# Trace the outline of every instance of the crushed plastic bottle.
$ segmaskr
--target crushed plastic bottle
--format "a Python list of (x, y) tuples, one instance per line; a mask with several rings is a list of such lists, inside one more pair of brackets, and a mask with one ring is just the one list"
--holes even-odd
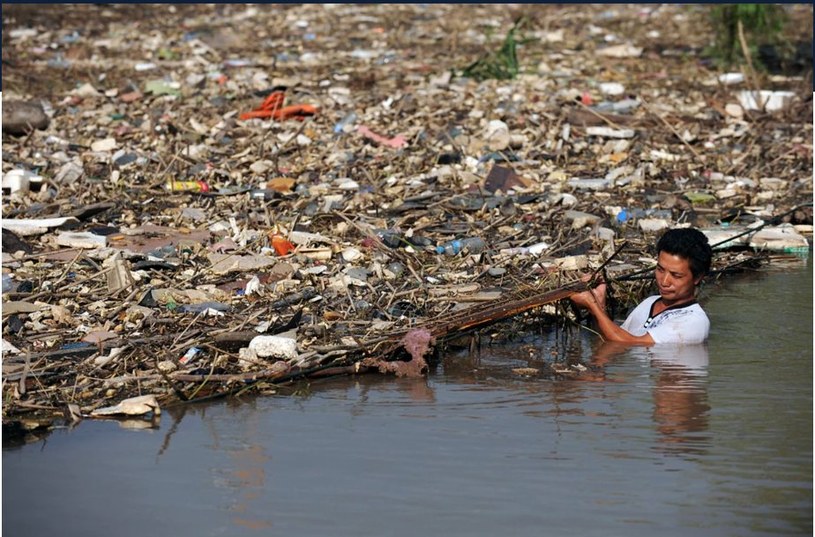
[(166, 245), (149, 251), (146, 254), (149, 260), (156, 260), (160, 261), (176, 255), (178, 254), (176, 246), (172, 245)]
[(386, 246), (390, 248), (396, 248), (413, 246), (424, 249), (429, 246), (433, 246), (433, 242), (429, 238), (413, 235), (407, 236), (397, 231), (386, 229), (376, 229), (375, 233), (379, 240)]
[(545, 250), (549, 248), (550, 244), (543, 242), (539, 242), (526, 247), (517, 247), (501, 249), (500, 254), (515, 256), (516, 255), (532, 255), (536, 256), (541, 254)]
[(177, 308), (180, 313), (205, 313), (209, 310), (213, 310), (217, 312), (224, 312), (229, 311), (230, 307), (229, 305), (221, 302), (213, 301), (206, 301), (201, 303), (184, 305), (180, 306)]
[(55, 56), (47, 61), (47, 66), (52, 68), (61, 69), (68, 69), (72, 66), (72, 62), (70, 60), (66, 60), (61, 53), (57, 53)]
[(635, 99), (627, 98), (622, 100), (614, 102), (612, 101), (602, 101), (593, 107), (594, 110), (600, 112), (610, 112), (622, 114), (630, 113), (640, 105), (640, 101)]
[(436, 247), (436, 253), (450, 256), (454, 256), (460, 253), (473, 254), (477, 254), (483, 252), (486, 248), (486, 244), (484, 240), (477, 237), (463, 239), (450, 241)]
[(577, 188), (581, 190), (587, 189), (590, 190), (604, 190), (613, 186), (613, 181), (605, 178), (572, 178), (567, 181), (568, 186)]
[(403, 244), (403, 240), (402, 235), (397, 232), (392, 231), (384, 229), (376, 229), (375, 232), (377, 236), (384, 245), (393, 248), (397, 248)]
[(644, 218), (655, 218), (672, 219), (672, 211), (665, 209), (649, 209), (629, 208), (621, 210), (617, 215), (616, 218), (619, 223), (623, 223), (629, 220)]
[(357, 115), (354, 111), (348, 114), (334, 126), (334, 133), (337, 134), (344, 132), (346, 127), (351, 125), (357, 120)]
[(426, 237), (414, 235), (406, 238), (406, 240), (410, 245), (421, 248), (425, 248), (433, 245), (433, 241)]
[(12, 291), (14, 287), (14, 283), (10, 274), (3, 274), (2, 279), (2, 293), (6, 293)]

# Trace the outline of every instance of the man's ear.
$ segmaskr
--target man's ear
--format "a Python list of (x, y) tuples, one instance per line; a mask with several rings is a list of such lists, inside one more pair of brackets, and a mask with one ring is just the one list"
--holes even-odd
[(697, 286), (700, 284), (704, 277), (703, 275), (694, 279), (694, 285)]

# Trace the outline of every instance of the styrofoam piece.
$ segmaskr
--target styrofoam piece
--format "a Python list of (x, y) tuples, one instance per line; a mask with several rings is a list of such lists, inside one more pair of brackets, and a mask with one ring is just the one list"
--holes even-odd
[(747, 229), (739, 225), (732, 228), (728, 227), (705, 229), (700, 230), (708, 239), (709, 244), (716, 250), (723, 250), (731, 248), (742, 247), (747, 245), (749, 241), (749, 234), (743, 234)]
[(791, 224), (785, 224), (778, 226), (764, 228), (758, 231), (750, 238), (749, 247), (759, 250), (764, 250), (788, 252), (808, 251), (809, 247), (809, 243), (805, 237), (799, 234)]
[(258, 357), (270, 357), (289, 360), (298, 358), (296, 339), (275, 335), (261, 335), (253, 338), (250, 342), (248, 348), (253, 351)]
[(74, 248), (81, 248), (88, 249), (103, 248), (107, 246), (107, 237), (102, 235), (98, 235), (88, 232), (64, 232), (58, 234), (56, 241), (58, 245)]
[(144, 395), (127, 399), (114, 406), (97, 409), (90, 413), (92, 417), (102, 416), (123, 415), (143, 415), (152, 413), (157, 416), (160, 415), (161, 411), (155, 395)]
[(732, 73), (724, 73), (718, 76), (718, 81), (725, 85), (736, 84), (744, 82), (745, 78), (743, 73), (737, 72)]
[(21, 169), (13, 169), (3, 174), (2, 183), (2, 188), (9, 190), (10, 194), (18, 193), (18, 192), (23, 194), (28, 192), (32, 183), (41, 183), (43, 179), (42, 177), (30, 171)]
[(34, 219), (2, 219), (2, 227), (11, 231), (21, 236), (27, 236), (41, 234), (45, 233), (50, 228), (57, 228), (67, 224), (76, 225), (80, 222), (76, 217), (58, 217), (56, 218)]
[(795, 92), (785, 91), (770, 91), (766, 90), (752, 91), (745, 90), (738, 93), (737, 98), (742, 107), (747, 110), (765, 110), (769, 112), (781, 110), (786, 107), (795, 96)]

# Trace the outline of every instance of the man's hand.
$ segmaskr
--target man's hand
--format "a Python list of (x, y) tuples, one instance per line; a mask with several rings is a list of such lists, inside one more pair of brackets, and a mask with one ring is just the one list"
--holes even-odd
[(606, 303), (606, 294), (607, 286), (605, 283), (601, 283), (593, 289), (572, 295), (570, 298), (576, 305), (590, 309), (596, 304), (602, 311), (605, 311)]
[[(609, 317), (605, 309), (607, 286), (605, 282), (601, 282), (593, 289), (575, 294), (570, 297), (573, 303), (579, 306), (587, 308), (596, 321), (599, 331), (606, 340), (620, 343), (631, 344), (654, 345), (653, 337), (648, 333), (641, 336), (635, 336), (619, 326)], [(581, 280), (588, 282), (591, 276), (586, 275)]]

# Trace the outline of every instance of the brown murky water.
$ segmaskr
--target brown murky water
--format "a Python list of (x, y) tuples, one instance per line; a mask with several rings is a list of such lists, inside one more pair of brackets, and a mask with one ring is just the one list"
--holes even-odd
[(158, 430), (127, 430), (112, 422), (85, 422), (73, 430), (58, 430), (41, 442), (3, 450), (3, 530), (6, 535), (201, 535), (398, 536), (433, 535), (743, 536), (812, 534), (812, 357), (812, 264), (801, 264), (782, 273), (764, 273), (731, 281), (710, 292), (703, 303), (713, 322), (708, 346), (679, 352), (601, 347), (589, 333), (573, 341), (568, 351), (603, 365), (593, 382), (518, 377), (510, 369), (530, 366), (529, 356), (545, 356), (562, 343), (555, 335), (535, 336), (516, 344), (484, 349), (480, 360), (449, 354), (426, 380), (369, 377), (323, 381), (305, 395), (237, 400), (165, 412)]

